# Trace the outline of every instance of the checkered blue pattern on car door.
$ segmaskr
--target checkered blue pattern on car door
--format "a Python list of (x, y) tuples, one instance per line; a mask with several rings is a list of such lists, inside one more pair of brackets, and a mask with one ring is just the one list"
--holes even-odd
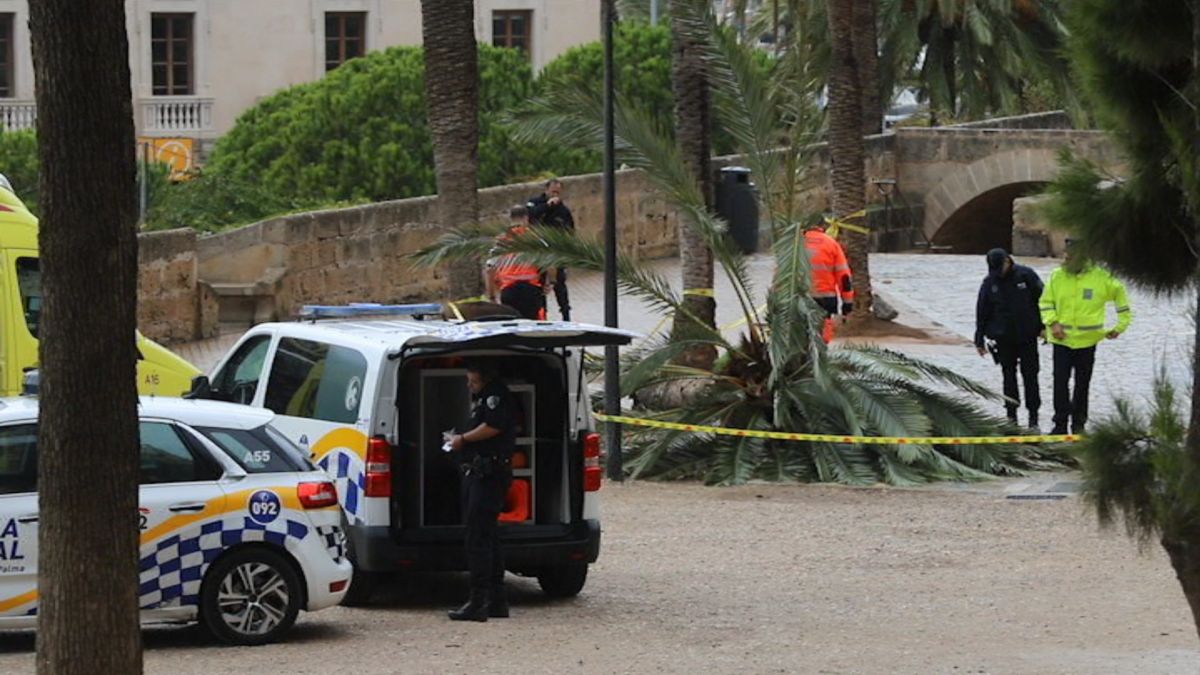
[(341, 450), (335, 450), (322, 457), (318, 464), (335, 482), (340, 502), (351, 524), (361, 518), (364, 505), (365, 475), (363, 466), (359, 458)]
[(197, 604), (203, 576), (210, 564), (227, 549), (238, 544), (250, 542), (266, 542), (284, 548), (289, 537), (301, 541), (309, 534), (310, 526), (283, 516), (265, 526), (240, 513), (192, 526), (143, 547), (139, 564), (139, 592), (141, 609), (147, 609)]

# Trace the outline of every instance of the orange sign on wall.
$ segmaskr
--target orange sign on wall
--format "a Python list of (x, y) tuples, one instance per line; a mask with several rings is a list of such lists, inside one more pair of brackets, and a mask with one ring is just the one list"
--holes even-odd
[(194, 168), (194, 139), (188, 138), (151, 138), (143, 137), (138, 139), (140, 156), (147, 161), (158, 162), (169, 165), (171, 169), (171, 180), (179, 180), (185, 178), (188, 171)]

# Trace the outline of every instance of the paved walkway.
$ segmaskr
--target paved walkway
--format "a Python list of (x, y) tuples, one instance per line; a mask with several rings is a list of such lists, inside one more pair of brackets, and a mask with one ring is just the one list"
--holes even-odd
[[(940, 332), (940, 339), (931, 344), (902, 340), (882, 341), (889, 347), (933, 361), (979, 381), (1000, 386), (1000, 372), (990, 359), (979, 358), (970, 342), (974, 332), (974, 306), (979, 284), (987, 269), (982, 256), (911, 254), (874, 254), (871, 261), (875, 290), (902, 311), (899, 322)], [(1140, 401), (1150, 394), (1154, 376), (1160, 366), (1175, 385), (1186, 388), (1190, 379), (1189, 358), (1194, 333), (1191, 314), (1195, 302), (1191, 294), (1159, 296), (1130, 287), (1134, 318), (1131, 329), (1118, 340), (1103, 343), (1099, 350), (1091, 397), (1093, 419), (1113, 410), (1113, 396), (1121, 395)], [(571, 273), (570, 286), (575, 320), (603, 324), (602, 276), (593, 272)], [(670, 328), (666, 321), (635, 298), (622, 297), (620, 309), (621, 326), (646, 334)], [(237, 334), (173, 347), (179, 354), (208, 371), (236, 340)], [(718, 324), (727, 326), (742, 318), (729, 281), (719, 270), (715, 286), (718, 308)], [(774, 265), (768, 255), (755, 255), (748, 260), (757, 303), (763, 303)], [(1042, 346), (1042, 374), (1043, 424), (1048, 426), (1051, 413), (1051, 347)], [(653, 262), (652, 267), (679, 289), (678, 260), (670, 259)], [(1051, 259), (1022, 259), (1045, 278), (1058, 262)], [(557, 308), (550, 298), (550, 317), (557, 318)], [(741, 328), (727, 330), (730, 337)]]

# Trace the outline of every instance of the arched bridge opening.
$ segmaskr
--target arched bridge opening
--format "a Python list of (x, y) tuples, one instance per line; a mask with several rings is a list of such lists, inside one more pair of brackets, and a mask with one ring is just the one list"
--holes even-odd
[(980, 254), (998, 246), (1012, 252), (1013, 236), (1013, 200), (1041, 191), (1047, 183), (1039, 181), (1022, 181), (991, 188), (966, 201), (948, 216), (932, 238), (933, 245), (948, 246), (953, 253)]

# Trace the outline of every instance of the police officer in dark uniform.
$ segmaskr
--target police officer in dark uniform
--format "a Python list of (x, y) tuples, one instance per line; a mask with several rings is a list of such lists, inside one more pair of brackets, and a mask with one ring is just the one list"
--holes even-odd
[[(551, 179), (544, 184), (545, 192), (530, 199), (526, 205), (528, 220), (531, 225), (559, 228), (574, 233), (575, 225), (572, 213), (562, 200), (561, 194), (563, 185), (559, 179)], [(570, 321), (570, 305), (566, 269), (559, 267), (556, 271), (553, 289), (563, 322)]]
[(505, 569), (499, 540), (498, 521), (512, 477), (511, 460), (515, 447), (517, 407), (510, 391), (490, 365), (477, 362), (468, 366), (467, 380), (472, 397), (471, 428), (464, 433), (453, 435), (449, 440), (452, 449), (461, 452), (460, 461), (463, 469), (462, 496), (466, 525), (466, 551), (470, 576), (470, 597), (465, 605), (448, 613), (452, 620), (486, 621), (490, 618), (504, 618), (510, 616), (503, 584)]
[[(1039, 359), (1037, 340), (1044, 330), (1038, 305), (1043, 288), (1042, 280), (1031, 268), (1015, 263), (1005, 249), (995, 248), (985, 255), (990, 272), (982, 281), (977, 300), (975, 345), (980, 356), (986, 356), (990, 350), (997, 364), (1001, 366), (1007, 416), (1012, 423), (1017, 424), (1017, 411), (1020, 398), (1017, 375), (1019, 369), (1023, 382), (1030, 429), (1036, 430), (1039, 426), (1038, 415), (1041, 401), (1038, 381)], [(989, 346), (985, 338), (992, 341)]]

